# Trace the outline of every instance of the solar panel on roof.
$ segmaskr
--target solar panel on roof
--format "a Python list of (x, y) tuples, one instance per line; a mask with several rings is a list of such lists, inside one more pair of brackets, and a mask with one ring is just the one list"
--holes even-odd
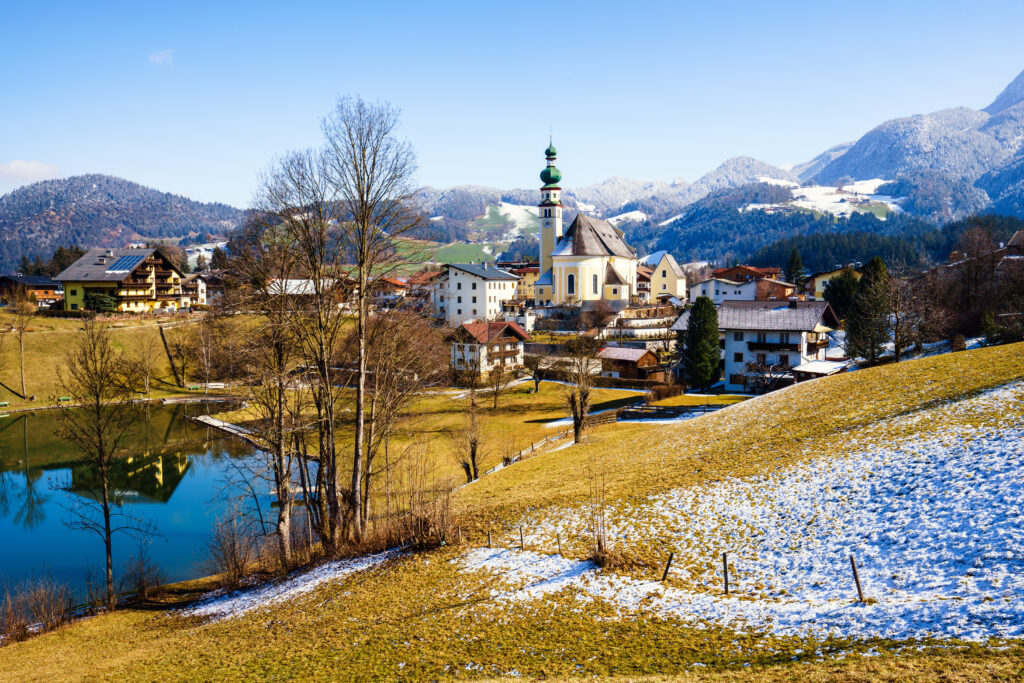
[(106, 270), (109, 272), (126, 272), (131, 270), (146, 257), (144, 255), (130, 255), (120, 257), (110, 266)]

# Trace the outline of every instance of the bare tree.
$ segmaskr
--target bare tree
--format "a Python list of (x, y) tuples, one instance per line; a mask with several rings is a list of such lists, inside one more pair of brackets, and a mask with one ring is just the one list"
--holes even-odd
[(14, 317), (13, 329), (19, 344), (21, 398), (27, 398), (27, 393), (25, 375), (25, 356), (24, 339), (25, 333), (29, 327), (38, 308), (36, 303), (25, 288), (19, 286), (11, 299), (11, 307)]
[(144, 533), (144, 526), (113, 509), (120, 504), (116, 492), (111, 490), (110, 468), (130, 429), (139, 417), (139, 410), (132, 400), (131, 379), (124, 374), (128, 366), (112, 345), (109, 330), (90, 320), (65, 355), (63, 367), (58, 371), (61, 387), (65, 393), (74, 397), (81, 407), (70, 407), (58, 403), (60, 419), (59, 435), (77, 448), (97, 473), (99, 490), (95, 495), (100, 519), (96, 519), (89, 510), (73, 509), (71, 526), (96, 532), (103, 538), (106, 558), (106, 603), (111, 608), (115, 602), (112, 554), (112, 535), (117, 531)]
[(469, 411), (466, 415), (463, 427), (448, 434), (452, 448), (452, 452), (464, 471), (467, 483), (480, 478), (480, 463), (483, 457), (475, 396), (475, 392), (471, 394)]
[(141, 387), (144, 394), (149, 394), (152, 380), (164, 354), (156, 344), (149, 343), (142, 339), (127, 354), (126, 361), (131, 367), (128, 375), (141, 381)]
[(356, 315), (357, 357), (354, 456), (352, 468), (351, 506), (355, 520), (354, 531), (357, 539), (361, 536), (362, 482), (365, 452), (367, 347), (370, 286), (373, 279), (380, 277), (397, 265), (395, 240), (422, 225), (420, 214), (413, 209), (413, 178), (416, 168), (415, 154), (411, 146), (397, 137), (399, 111), (386, 103), (372, 104), (357, 98), (342, 98), (323, 126), (326, 141), (326, 159), (336, 199), (343, 206), (344, 220), (340, 237), (354, 268), (356, 280)]
[(911, 285), (905, 280), (890, 275), (889, 294), (889, 305), (888, 332), (889, 340), (893, 344), (895, 361), (899, 362), (902, 358), (903, 352), (913, 343), (915, 322), (912, 305), (912, 294)]
[(762, 362), (747, 363), (746, 384), (756, 392), (763, 393), (773, 391), (780, 387), (790, 369), (789, 364)]
[(539, 354), (533, 354), (529, 353), (524, 355), (524, 367), (529, 374), (530, 378), (534, 383), (534, 391), (538, 393), (543, 374), (543, 370), (545, 366), (544, 357)]
[(508, 390), (517, 377), (516, 371), (499, 366), (493, 368), (488, 372), (487, 379), (487, 385), (492, 395), (492, 409), (496, 411), (498, 407), (500, 396)]
[(580, 336), (567, 343), (568, 356), (563, 365), (567, 384), (565, 393), (573, 421), (574, 443), (580, 443), (585, 425), (586, 417), (589, 412), (597, 367), (596, 354), (598, 346), (597, 340), (584, 336)]

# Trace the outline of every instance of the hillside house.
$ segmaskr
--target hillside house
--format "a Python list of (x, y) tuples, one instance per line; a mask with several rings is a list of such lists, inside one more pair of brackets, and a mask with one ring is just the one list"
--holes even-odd
[[(843, 271), (845, 267), (839, 267), (833, 269), (812, 274), (807, 280), (804, 285), (805, 291), (816, 299), (822, 300), (824, 296), (825, 287), (828, 282), (838, 277)], [(858, 281), (862, 274), (857, 270), (853, 269), (854, 275)]]
[(756, 282), (742, 282), (721, 278), (714, 277), (691, 285), (689, 289), (689, 298), (691, 302), (702, 296), (709, 297), (716, 306), (724, 301), (733, 300), (754, 301), (757, 293), (757, 287)]
[(448, 326), (455, 327), (469, 320), (494, 320), (501, 317), (503, 302), (516, 298), (516, 287), (519, 279), (516, 275), (487, 264), (445, 264), (445, 274), (435, 281), (431, 296), (431, 308), (436, 316), (443, 319)]
[(122, 312), (148, 312), (160, 310), (172, 311), (190, 307), (190, 296), (182, 290), (183, 275), (159, 249), (152, 248), (136, 249), (110, 249), (96, 248), (89, 251), (54, 279), (63, 284), (65, 293), (65, 310), (83, 310), (88, 308), (88, 298), (100, 294), (108, 295), (115, 301), (115, 310)]
[(738, 282), (748, 282), (759, 279), (768, 278), (777, 279), (781, 274), (781, 270), (777, 267), (755, 267), (744, 265), (737, 265), (718, 269), (712, 271), (712, 277), (717, 278), (722, 278)]
[(660, 364), (657, 355), (647, 348), (613, 347), (604, 347), (597, 352), (597, 357), (601, 362), (601, 376), (630, 379), (648, 379), (662, 381), (665, 377), (664, 369)]
[(523, 343), (531, 338), (517, 323), (504, 321), (492, 321), (490, 322), (469, 322), (460, 324), (449, 336), (450, 350), (450, 362), (452, 369), (458, 372), (475, 372), (486, 375), (495, 369), (514, 371), (523, 367)]
[[(724, 301), (718, 308), (719, 329), (724, 338), (723, 365), (726, 391), (763, 391), (792, 384), (796, 380), (794, 369), (811, 361), (824, 361), (829, 342), (828, 333), (838, 326), (838, 321), (827, 302), (798, 301), (794, 299), (780, 302), (762, 301)], [(682, 314), (671, 329), (678, 332), (686, 330), (689, 311)]]
[(651, 278), (653, 274), (653, 269), (639, 264), (636, 271), (637, 277), (637, 299), (641, 304), (645, 304), (651, 302)]
[(207, 305), (207, 285), (204, 276), (199, 273), (194, 273), (187, 276), (182, 279), (182, 290), (189, 298), (191, 305)]
[(9, 301), (22, 290), (40, 305), (49, 305), (63, 300), (63, 289), (60, 282), (45, 276), (5, 275), (0, 277), (0, 300)]
[(539, 278), (539, 265), (534, 264), (518, 267), (508, 269), (508, 271), (520, 278), (516, 285), (515, 298), (520, 300), (533, 301), (535, 297), (535, 287), (536, 283)]
[(676, 261), (672, 255), (666, 251), (657, 251), (641, 260), (641, 264), (651, 269), (650, 281), (649, 298), (651, 302), (673, 298), (685, 301), (687, 295), (686, 277), (682, 268)]
[(796, 289), (796, 285), (779, 280), (770, 278), (764, 278), (743, 284), (747, 287), (753, 286), (755, 290), (754, 300), (761, 301), (784, 301), (795, 295)]

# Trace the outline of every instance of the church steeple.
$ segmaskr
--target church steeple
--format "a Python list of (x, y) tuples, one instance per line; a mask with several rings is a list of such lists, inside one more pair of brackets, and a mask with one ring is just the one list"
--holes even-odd
[(541, 275), (551, 268), (551, 255), (557, 242), (562, 236), (562, 208), (560, 196), (561, 190), (559, 183), (562, 178), (562, 173), (555, 165), (557, 150), (549, 138), (549, 145), (545, 151), (546, 167), (540, 172), (540, 178), (544, 184), (541, 188), (541, 200), (538, 206), (541, 230), (540, 249), (540, 271)]

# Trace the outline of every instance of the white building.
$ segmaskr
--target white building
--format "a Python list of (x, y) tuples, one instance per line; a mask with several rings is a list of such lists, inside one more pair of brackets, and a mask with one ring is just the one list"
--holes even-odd
[(445, 275), (435, 281), (431, 295), (431, 307), (437, 316), (443, 318), (448, 326), (455, 327), (468, 320), (495, 320), (502, 317), (502, 302), (515, 298), (518, 276), (486, 264), (445, 264)]
[[(689, 288), (689, 298), (691, 302), (702, 296), (710, 298), (714, 304), (718, 305), (725, 301), (754, 301), (757, 293), (757, 281), (741, 282), (720, 278), (711, 278), (692, 284)], [(652, 297), (654, 289), (652, 285)]]
[[(718, 321), (720, 332), (724, 337), (724, 367), (725, 387), (727, 391), (755, 390), (769, 382), (774, 389), (792, 383), (794, 379), (793, 369), (811, 361), (826, 361), (825, 355), (829, 342), (828, 333), (838, 326), (838, 321), (827, 302), (789, 301), (724, 301), (718, 308)], [(687, 310), (670, 328), (675, 331), (686, 331), (689, 314)]]
[(496, 369), (514, 371), (523, 367), (524, 358), (523, 343), (531, 337), (514, 322), (493, 321), (491, 322), (470, 322), (459, 325), (449, 337), (451, 367), (458, 372), (477, 372), (481, 374), (487, 374)]

